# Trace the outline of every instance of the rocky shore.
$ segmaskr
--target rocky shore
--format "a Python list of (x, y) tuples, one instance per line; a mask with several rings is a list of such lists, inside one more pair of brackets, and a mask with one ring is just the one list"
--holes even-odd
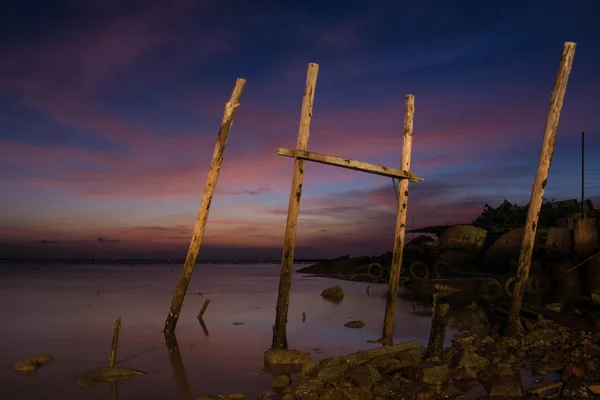
[[(600, 399), (600, 331), (597, 326), (583, 325), (571, 327), (559, 324), (538, 314), (534, 319), (522, 318), (522, 331), (516, 339), (503, 336), (504, 322), (503, 318), (491, 318), (485, 307), (474, 303), (468, 306), (454, 306), (447, 318), (448, 325), (459, 332), (451, 340), (451, 345), (434, 352), (414, 341), (386, 346), (342, 356), (331, 357), (313, 362), (307, 354), (298, 351), (270, 350), (265, 353), (266, 371), (273, 374), (273, 386), (277, 397), (260, 396), (259, 399), (278, 398), (285, 400), (379, 400), (412, 399), (428, 400), (447, 399), (481, 400), (490, 399)], [(241, 394), (233, 394), (228, 397), (202, 397), (198, 400), (243, 398)], [(600, 321), (600, 315), (595, 315), (594, 321)], [(449, 305), (442, 300), (442, 304), (448, 309)], [(291, 364), (297, 365), (295, 372)]]

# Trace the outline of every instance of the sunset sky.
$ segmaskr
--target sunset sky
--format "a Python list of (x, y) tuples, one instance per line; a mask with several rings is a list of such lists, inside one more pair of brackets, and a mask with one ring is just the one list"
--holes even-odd
[[(411, 186), (408, 227), (472, 221), (486, 202), (497, 206), (504, 198), (526, 204), (535, 172), (551, 91), (564, 41), (575, 41), (577, 48), (559, 126), (557, 144), (547, 189), (547, 197), (574, 198), (580, 195), (580, 134), (586, 131), (587, 190), (600, 208), (600, 143), (600, 3), (596, 1), (465, 1), (458, 3), (443, 1), (282, 1), (182, 0), (161, 1), (73, 0), (67, 1), (13, 2), (0, 12), (0, 257), (156, 257), (185, 258), (223, 110), (238, 76), (248, 82), (230, 135), (200, 258), (280, 258), (294, 160), (277, 156), (277, 147), (295, 148), (307, 63), (320, 64), (308, 150), (399, 168), (405, 94), (414, 93), (416, 110), (411, 170), (426, 180)], [(331, 257), (343, 254), (378, 254), (392, 249), (396, 208), (392, 179), (310, 163), (306, 165), (296, 257)]]

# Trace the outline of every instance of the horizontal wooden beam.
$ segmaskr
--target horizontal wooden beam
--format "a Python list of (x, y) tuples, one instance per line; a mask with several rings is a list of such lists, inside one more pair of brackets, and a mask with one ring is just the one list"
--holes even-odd
[(277, 154), (281, 156), (296, 158), (334, 166), (360, 171), (377, 175), (400, 179), (407, 179), (411, 182), (417, 183), (425, 179), (418, 177), (412, 172), (386, 167), (364, 162), (312, 152), (301, 150), (294, 150), (282, 148), (278, 148)]

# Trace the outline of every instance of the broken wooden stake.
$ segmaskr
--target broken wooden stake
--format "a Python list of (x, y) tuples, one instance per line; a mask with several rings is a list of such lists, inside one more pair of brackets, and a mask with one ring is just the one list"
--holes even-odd
[(202, 319), (205, 312), (210, 302), (210, 299), (206, 299), (197, 317), (198, 319)]
[(238, 78), (229, 102), (225, 106), (224, 115), (215, 146), (213, 155), (202, 199), (195, 224), (191, 241), (180, 280), (174, 294), (168, 315), (165, 323), (164, 332), (174, 332), (181, 310), (187, 289), (193, 273), (207, 222), (211, 203), (216, 187), (221, 166), (223, 160), (226, 143), (236, 112), (240, 105), (240, 101), (246, 82), (243, 78)]
[(517, 273), (507, 321), (506, 332), (508, 336), (516, 336), (519, 331), (519, 318), (520, 310), (532, 260), (532, 256), (538, 221), (555, 145), (556, 133), (562, 107), (575, 52), (576, 44), (571, 42), (564, 43), (559, 66), (550, 100), (549, 110), (537, 170), (532, 189), (522, 242)]
[[(402, 179), (398, 186), (398, 200), (395, 236), (389, 282), (389, 290), (386, 303), (382, 343), (388, 343), (392, 342), (396, 311), (397, 292), (399, 288), (400, 274), (401, 270), (406, 227), (407, 213), (408, 189), (408, 179)], [(411, 154), (415, 108), (413, 95), (410, 94), (406, 96), (405, 104), (404, 127), (401, 161), (401, 170), (410, 171)]]
[(114, 367), (116, 360), (117, 349), (121, 323), (121, 317), (119, 317), (115, 322), (113, 330), (112, 344), (111, 349), (111, 353), (109, 359), (109, 367)]
[[(292, 275), (292, 268), (294, 257), (297, 227), (304, 172), (304, 160), (295, 158), (286, 225), (284, 240), (282, 261), (276, 309), (275, 324), (273, 328), (273, 334), (272, 349), (287, 349), (287, 336), (286, 331)], [(310, 132), (310, 125), (319, 65), (309, 62), (303, 100), (296, 149), (306, 151)]]
[(440, 302), (437, 295), (434, 295), (432, 322), (426, 356), (428, 358), (440, 356), (443, 349), (448, 320), (448, 315), (450, 307), (447, 303)]

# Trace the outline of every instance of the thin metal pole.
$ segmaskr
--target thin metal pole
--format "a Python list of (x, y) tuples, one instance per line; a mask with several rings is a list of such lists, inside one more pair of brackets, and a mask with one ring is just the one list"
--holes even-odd
[(584, 219), (585, 217), (584, 204), (585, 196), (584, 198), (585, 192), (584, 190), (585, 186), (585, 181), (584, 177), (585, 171), (585, 134), (583, 131), (581, 134), (581, 218)]

